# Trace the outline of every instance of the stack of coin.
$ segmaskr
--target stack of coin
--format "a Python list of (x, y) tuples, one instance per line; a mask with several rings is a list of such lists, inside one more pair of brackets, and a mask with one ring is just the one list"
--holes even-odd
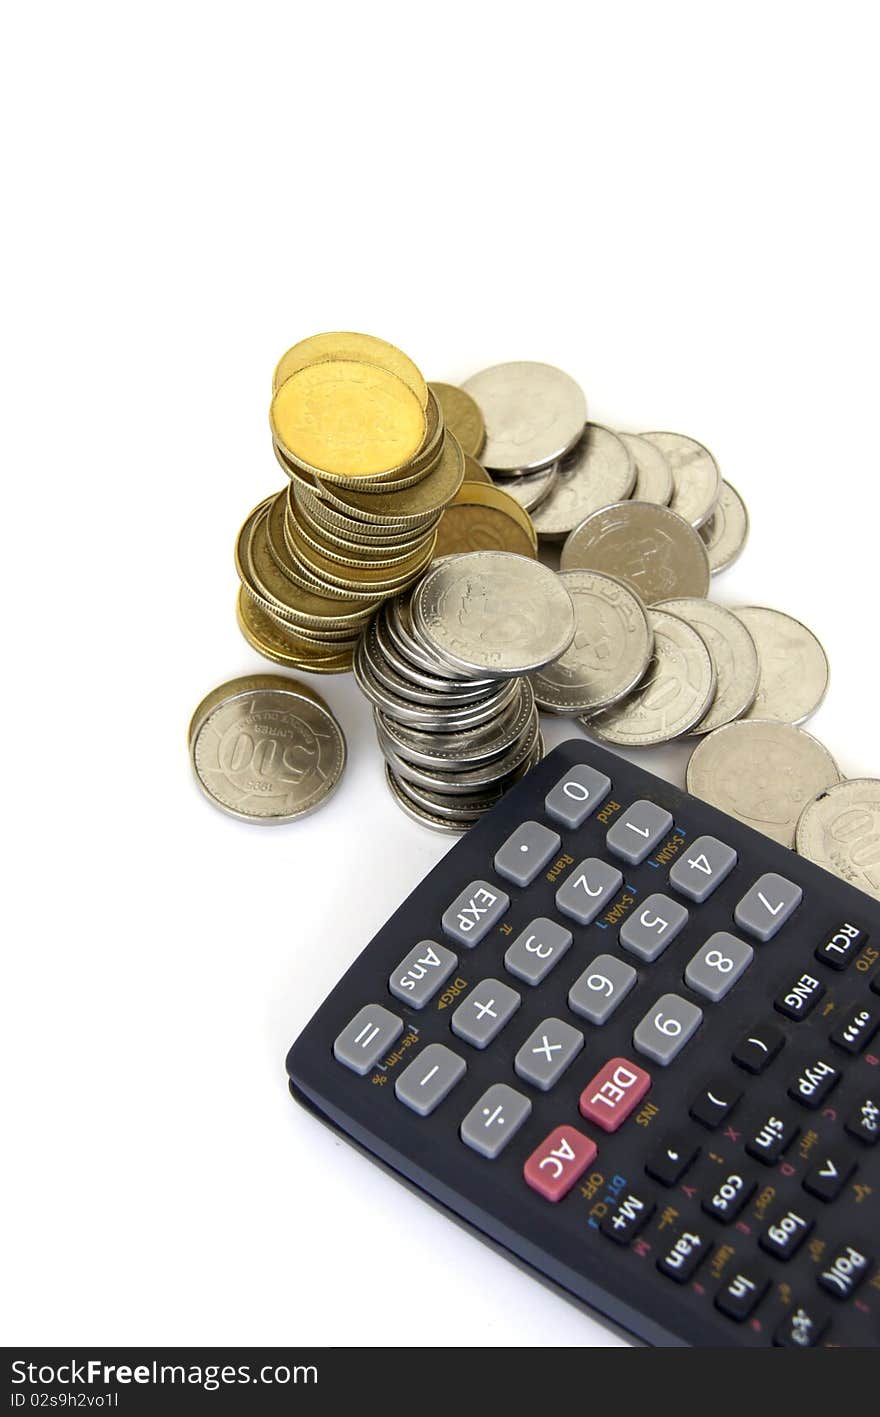
[(385, 601), (358, 645), (353, 671), (363, 692), (373, 704), (378, 740), (386, 761), (386, 780), (397, 803), (416, 820), (441, 831), (464, 831), (477, 820), (543, 755), (543, 744), (533, 693), (526, 676), (566, 650), (575, 631), (573, 603), (559, 577), (540, 563), (515, 554), (489, 551), (447, 556), (435, 564), (408, 595)]
[(445, 427), (440, 404), (411, 360), (395, 347), (368, 335), (340, 333), (309, 337), (286, 352), (275, 369), (270, 417), (275, 456), (290, 481), (287, 487), (252, 511), (239, 535), (235, 560), (242, 585), (238, 605), (239, 625), (252, 646), (276, 663), (327, 673), (350, 669), (357, 639), (383, 599), (400, 593), (420, 576), (434, 558), (440, 517), (463, 483), (466, 458), (457, 440)]

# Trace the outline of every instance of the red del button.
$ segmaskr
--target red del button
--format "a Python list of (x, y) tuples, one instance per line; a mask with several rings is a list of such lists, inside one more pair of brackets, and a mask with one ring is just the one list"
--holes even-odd
[(625, 1058), (617, 1057), (608, 1061), (585, 1088), (580, 1096), (579, 1105), (581, 1115), (607, 1132), (615, 1132), (639, 1103), (651, 1086), (651, 1076), (644, 1070)]

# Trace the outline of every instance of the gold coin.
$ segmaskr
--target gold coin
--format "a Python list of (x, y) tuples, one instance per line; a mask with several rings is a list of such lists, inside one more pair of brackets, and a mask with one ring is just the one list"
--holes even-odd
[[(423, 443), (417, 454), (402, 468), (375, 479), (322, 473), (320, 483), (367, 491), (374, 490), (391, 491), (410, 486), (422, 480), (437, 464), (441, 455), (444, 427), (441, 411), (435, 396), (431, 392), (426, 412), (427, 430)], [(292, 481), (314, 487), (318, 481), (313, 472), (295, 459), (273, 437), (273, 451), (280, 466)]]
[(399, 527), (368, 523), (355, 520), (305, 490), (301, 484), (291, 482), (288, 489), (288, 502), (295, 512), (295, 519), (301, 523), (305, 519), (311, 525), (321, 529), (324, 534), (340, 536), (353, 543), (358, 543), (370, 548), (395, 547), (406, 541), (414, 540), (435, 526), (440, 514), (433, 512), (416, 524)]
[(464, 482), (480, 483), (488, 485), (493, 485), (493, 480), (488, 473), (476, 459), (475, 457), (465, 451), (465, 465)]
[(236, 546), (236, 565), (240, 578), (261, 608), (296, 627), (298, 623), (317, 630), (329, 621), (337, 627), (345, 625), (361, 627), (370, 616), (360, 601), (317, 594), (308, 587), (293, 584), (279, 569), (270, 553), (266, 533), (266, 522), (272, 499), (267, 499), (250, 514), (240, 531)]
[(375, 366), (350, 360), (329, 360), (303, 368), (286, 380), (275, 393), (269, 414), (273, 435), (284, 451), (315, 473), (350, 478), (378, 478), (402, 468), (421, 448), (428, 428), (424, 409), (413, 391), (393, 373)]
[(355, 490), (318, 483), (318, 495), (333, 506), (360, 521), (405, 526), (419, 523), (424, 517), (439, 513), (455, 495), (461, 486), (464, 475), (464, 454), (453, 435), (445, 434), (439, 461), (429, 474), (413, 486), (397, 491), (388, 491), (380, 486)]
[(421, 373), (413, 361), (394, 345), (373, 336), (351, 332), (329, 332), (309, 337), (297, 343), (282, 356), (273, 374), (273, 394), (292, 375), (308, 365), (329, 360), (352, 360), (375, 365), (394, 373), (416, 394), (422, 407), (426, 407), (428, 400), (428, 389)]
[[(233, 679), (212, 690), (199, 704), (193, 714), (188, 729), (187, 740), (190, 745), (202, 723), (219, 703), (238, 693), (248, 693), (279, 688), (283, 690), (294, 690), (305, 695), (326, 708), (326, 702), (316, 690), (289, 677), (267, 674), (254, 674)], [(243, 587), (239, 590), (239, 598), (248, 599)], [(258, 608), (254, 605), (254, 610), (259, 614)]]
[(527, 513), (512, 497), (493, 486), (485, 486), (479, 483), (465, 483), (442, 516), (437, 531), (436, 557), (467, 552), (490, 550), (512, 552), (533, 558), (537, 557), (537, 537)]
[(485, 425), (482, 411), (471, 395), (459, 387), (441, 382), (431, 381), (428, 387), (435, 395), (440, 403), (447, 428), (457, 437), (465, 452), (475, 457), (480, 453), (485, 441)]
[(352, 542), (335, 532), (326, 532), (320, 527), (316, 527), (300, 512), (295, 516), (288, 506), (286, 513), (287, 524), (295, 527), (297, 532), (308, 545), (341, 566), (392, 567), (402, 565), (427, 545), (431, 533), (401, 543), (397, 546), (384, 544), (377, 547), (365, 547), (362, 543)]
[[(260, 654), (275, 663), (315, 673), (329, 673), (346, 672), (351, 669), (357, 639), (350, 641), (344, 649), (334, 648), (325, 650), (311, 642), (286, 633), (258, 607), (242, 586), (238, 594), (236, 609), (238, 624), (246, 640)], [(297, 682), (296, 688), (321, 704), (325, 701), (315, 691)], [(259, 678), (267, 679), (273, 676), (254, 676), (255, 681)]]
[(427, 544), (396, 567), (386, 568), (361, 564), (349, 568), (340, 565), (309, 544), (302, 535), (298, 526), (289, 519), (283, 527), (288, 551), (298, 564), (298, 569), (312, 572), (320, 580), (355, 595), (395, 590), (408, 583), (425, 568), (432, 558), (437, 532), (430, 533)]

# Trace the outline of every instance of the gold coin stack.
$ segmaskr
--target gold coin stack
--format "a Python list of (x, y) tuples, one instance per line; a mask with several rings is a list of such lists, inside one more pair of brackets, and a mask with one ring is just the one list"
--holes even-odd
[(438, 521), (464, 480), (465, 458), (457, 439), (446, 429), (440, 404), (413, 362), (397, 348), (374, 337), (352, 332), (316, 335), (288, 349), (275, 369), (270, 417), (274, 453), (290, 484), (254, 509), (241, 529), (236, 546), (236, 565), (241, 582), (237, 618), (247, 640), (260, 654), (284, 666), (326, 673), (349, 671), (358, 639), (380, 603), (408, 588), (428, 566), (436, 551)]

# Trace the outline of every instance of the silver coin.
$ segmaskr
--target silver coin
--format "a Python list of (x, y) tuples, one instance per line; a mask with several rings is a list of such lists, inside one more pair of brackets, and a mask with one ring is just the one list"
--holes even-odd
[(794, 846), (796, 824), (806, 804), (841, 778), (838, 768), (827, 749), (807, 732), (786, 723), (754, 720), (741, 720), (722, 727), (702, 740), (695, 750), (687, 768), (687, 791), (788, 847)]
[[(385, 601), (383, 606), (389, 631), (402, 654), (417, 666), (436, 676), (440, 675), (464, 682), (473, 682), (473, 677), (444, 664), (417, 635), (410, 613), (410, 594)], [(493, 685), (494, 679), (485, 679), (487, 689)]]
[(388, 690), (411, 703), (432, 708), (443, 706), (455, 707), (485, 698), (487, 691), (482, 681), (474, 684), (465, 681), (437, 680), (436, 686), (426, 687), (411, 676), (398, 673), (386, 658), (379, 641), (376, 626), (374, 621), (364, 633), (360, 648), (364, 658), (376, 680)]
[(694, 439), (673, 432), (651, 432), (639, 435), (664, 452), (671, 468), (674, 486), (670, 506), (695, 528), (699, 528), (711, 517), (719, 498), (721, 487), (721, 475), (717, 463), (708, 449)]
[(729, 610), (709, 600), (680, 598), (662, 602), (657, 608), (668, 610), (684, 619), (701, 634), (711, 655), (716, 673), (716, 694), (708, 713), (690, 731), (694, 734), (705, 734), (738, 718), (750, 708), (756, 696), (759, 676), (758, 654), (753, 640), (742, 621)]
[(747, 714), (748, 718), (799, 724), (807, 720), (820, 705), (826, 693), (829, 679), (829, 666), (825, 652), (815, 635), (796, 619), (782, 612), (762, 607), (737, 607), (734, 612), (748, 629), (756, 645), (760, 668), (758, 689), (754, 704)]
[(707, 712), (715, 691), (715, 672), (707, 646), (698, 632), (679, 616), (651, 608), (648, 617), (654, 636), (654, 649), (647, 673), (635, 692), (615, 706), (594, 717), (581, 720), (589, 730), (605, 742), (629, 748), (650, 746), (669, 741), (687, 733)]
[(565, 654), (531, 677), (536, 701), (546, 711), (565, 714), (592, 714), (610, 706), (631, 693), (643, 678), (651, 659), (653, 635), (645, 608), (639, 598), (621, 582), (594, 571), (575, 570), (561, 572), (560, 577), (574, 604), (576, 623), (575, 637)]
[(218, 808), (239, 819), (267, 824), (295, 821), (326, 803), (340, 781), (346, 761), (346, 747), (343, 732), (324, 702), (295, 687), (240, 691), (233, 680), (231, 697), (221, 698), (195, 727), (190, 747), (192, 765), (201, 790)]
[(560, 464), (558, 475), (551, 493), (535, 511), (532, 520), (539, 537), (552, 541), (561, 540), (595, 510), (628, 498), (636, 481), (636, 469), (631, 453), (617, 434), (599, 424), (589, 423), (586, 427), (578, 444)]
[(554, 462), (547, 467), (536, 472), (523, 474), (517, 477), (494, 477), (495, 485), (516, 500), (527, 512), (531, 512), (539, 506), (551, 492), (556, 483), (559, 471), (559, 462)]
[(500, 681), (497, 689), (477, 700), (458, 706), (439, 704), (431, 706), (407, 699), (386, 687), (375, 675), (365, 652), (363, 637), (355, 653), (352, 669), (355, 679), (365, 696), (385, 714), (409, 726), (425, 729), (437, 728), (449, 731), (473, 728), (486, 723), (513, 700), (517, 685), (510, 681)]
[(451, 731), (438, 730), (433, 732), (402, 725), (375, 708), (377, 731), (389, 739), (397, 755), (416, 765), (448, 770), (476, 767), (501, 755), (526, 731), (535, 711), (534, 696), (528, 680), (519, 680), (519, 695), (487, 723), (475, 729)]
[(479, 405), (486, 423), (486, 440), (479, 459), (489, 471), (511, 474), (542, 468), (564, 455), (579, 438), (586, 420), (586, 399), (578, 384), (561, 370), (547, 364), (522, 361), (492, 366), (471, 377), (462, 386)]
[(386, 764), (393, 774), (398, 790), (417, 806), (442, 818), (463, 819), (471, 818), (476, 820), (490, 810), (513, 784), (517, 783), (543, 754), (543, 739), (539, 733), (528, 757), (505, 777), (482, 791), (467, 795), (449, 794), (429, 790), (397, 775), (392, 765)]
[(868, 779), (852, 779), (832, 786), (805, 807), (797, 822), (795, 843), (798, 853), (880, 901), (880, 781)]
[(674, 485), (672, 471), (668, 460), (661, 449), (639, 435), (618, 432), (618, 437), (622, 440), (632, 456), (636, 471), (636, 482), (631, 494), (632, 500), (651, 502), (667, 506), (673, 497)]
[(726, 481), (722, 481), (720, 495), (714, 511), (709, 519), (700, 529), (700, 534), (706, 545), (712, 574), (718, 574), (733, 564), (743, 550), (749, 531), (749, 521), (747, 509), (736, 489)]
[(502, 755), (490, 762), (477, 767), (467, 767), (454, 770), (439, 770), (413, 764), (394, 752), (392, 745), (380, 735), (380, 745), (397, 778), (427, 790), (453, 796), (465, 796), (491, 789), (493, 785), (505, 778), (533, 754), (540, 731), (537, 712), (533, 712), (532, 719), (526, 731), (515, 744)]
[(538, 561), (508, 552), (479, 551), (446, 558), (434, 564), (418, 583), (412, 597), (411, 608), (414, 623), (431, 648), (454, 667), (477, 674), (510, 677), (532, 672), (565, 652), (574, 635), (575, 621), (572, 602), (558, 575)]
[(596, 511), (577, 527), (566, 540), (560, 559), (561, 570), (591, 569), (616, 577), (635, 591), (646, 605), (675, 597), (701, 597), (707, 594), (710, 581), (708, 554), (696, 531), (671, 509), (645, 502), (621, 502)]
[(458, 819), (443, 818), (419, 806), (407, 796), (395, 777), (390, 765), (385, 763), (385, 781), (392, 796), (398, 807), (417, 823), (435, 831), (452, 834), (466, 832), (480, 818), (476, 815)]

